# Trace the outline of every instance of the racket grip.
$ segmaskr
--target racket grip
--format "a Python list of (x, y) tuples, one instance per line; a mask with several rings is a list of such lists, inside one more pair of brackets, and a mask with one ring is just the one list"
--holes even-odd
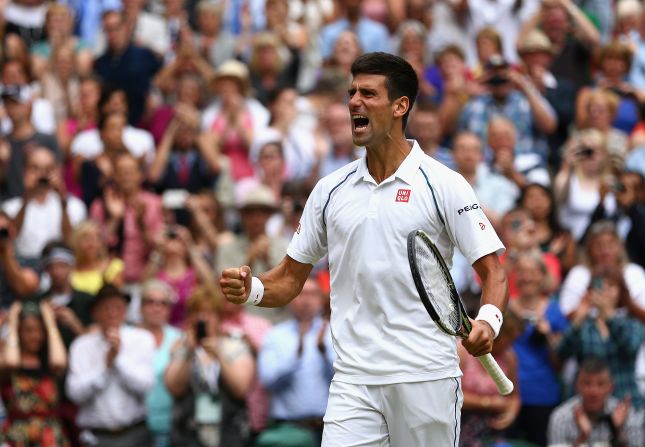
[(477, 358), (494, 381), (501, 395), (508, 395), (513, 391), (514, 385), (507, 377), (491, 354), (487, 354)]

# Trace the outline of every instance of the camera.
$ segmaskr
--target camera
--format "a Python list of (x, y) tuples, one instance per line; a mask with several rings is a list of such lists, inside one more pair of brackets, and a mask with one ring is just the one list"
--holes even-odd
[(510, 81), (509, 80), (506, 76), (499, 74), (495, 74), (486, 80), (485, 83), (490, 86), (501, 86), (506, 84)]
[(583, 146), (577, 153), (577, 155), (581, 158), (590, 158), (594, 155), (595, 151), (593, 148), (587, 146)]
[(200, 342), (207, 336), (206, 329), (206, 322), (203, 320), (198, 320), (195, 325), (195, 338), (198, 343), (202, 343)]
[(8, 228), (4, 227), (1, 227), (0, 230), (0, 240), (5, 240), (9, 239), (10, 235)]

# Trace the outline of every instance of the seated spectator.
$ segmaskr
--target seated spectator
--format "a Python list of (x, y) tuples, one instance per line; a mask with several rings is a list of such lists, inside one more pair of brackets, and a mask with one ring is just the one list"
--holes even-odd
[[(87, 212), (84, 204), (77, 198), (68, 194), (64, 184), (62, 169), (54, 155), (49, 149), (41, 147), (34, 147), (25, 155), (25, 165), (23, 173), (24, 191), (22, 197), (16, 197), (5, 202), (2, 207), (7, 214), (12, 217), (17, 234), (16, 241), (16, 253), (18, 257), (34, 265), (48, 242), (58, 239), (68, 239), (71, 235), (74, 226), (86, 218)], [(43, 226), (44, 221), (49, 224)]]
[(322, 317), (323, 297), (320, 287), (315, 279), (311, 278), (306, 281), (300, 294), (290, 302), (289, 307), (292, 318), (277, 325), (267, 333), (258, 358), (258, 376), (261, 384), (271, 392), (271, 407), (269, 416), (275, 425), (260, 435), (256, 442), (262, 446), (274, 446), (278, 447), (279, 443), (269, 443), (268, 438), (271, 432), (277, 430), (281, 424), (293, 424), (309, 433), (312, 446), (320, 444), (322, 438), (323, 418), (327, 405), (329, 388), (333, 374), (333, 363), (335, 355), (331, 345), (331, 335), (327, 321)]
[(250, 146), (256, 132), (267, 125), (270, 117), (268, 111), (256, 100), (248, 97), (249, 81), (249, 74), (248, 69), (242, 62), (232, 60), (224, 63), (219, 67), (212, 82), (218, 99), (204, 111), (202, 118), (202, 130), (211, 132), (216, 135), (222, 153), (230, 158), (233, 179), (236, 181), (244, 177), (253, 176), (253, 169), (249, 159), (249, 152)]
[(153, 279), (145, 282), (142, 287), (142, 328), (148, 330), (154, 336), (156, 349), (153, 362), (154, 366), (155, 384), (146, 396), (147, 416), (147, 424), (154, 438), (153, 447), (170, 447), (170, 433), (172, 417), (173, 399), (166, 387), (164, 378), (166, 369), (170, 361), (170, 351), (182, 334), (179, 330), (169, 325), (170, 310), (174, 302), (174, 292), (165, 282)]
[(255, 374), (255, 361), (248, 347), (239, 335), (223, 333), (220, 329), (218, 311), (222, 298), (216, 290), (200, 289), (193, 294), (188, 304), (184, 335), (172, 346), (170, 363), (165, 374), (165, 383), (174, 400), (171, 440), (171, 446), (193, 446), (197, 447), (218, 446), (242, 447), (248, 440), (249, 431), (244, 400), (249, 390)]
[(7, 414), (2, 426), (2, 439), (9, 445), (15, 445), (51, 447), (66, 447), (71, 445), (64, 433), (57, 413), (60, 397), (57, 380), (64, 372), (67, 366), (67, 354), (57, 326), (53, 309), (46, 303), (38, 304), (32, 301), (14, 302), (10, 309), (7, 320), (8, 332), (2, 351), (0, 362), (0, 392)]
[(116, 156), (114, 164), (114, 184), (104, 189), (103, 197), (95, 200), (90, 211), (90, 216), (101, 225), (102, 235), (107, 242), (110, 252), (121, 258), (125, 262), (124, 279), (125, 283), (136, 283), (141, 280), (149, 254), (154, 246), (155, 239), (162, 229), (163, 219), (160, 197), (142, 189), (142, 171), (138, 160), (128, 153), (122, 153)]
[(326, 58), (323, 61), (324, 70), (332, 71), (343, 76), (344, 81), (348, 83), (351, 78), (351, 66), (354, 60), (365, 52), (355, 31), (349, 30), (345, 30), (340, 32), (333, 46), (332, 53)]
[(560, 263), (560, 277), (564, 277), (577, 261), (577, 247), (569, 231), (562, 228), (558, 219), (557, 206), (553, 192), (550, 188), (538, 183), (530, 183), (522, 189), (518, 204), (522, 208), (527, 211), (535, 224), (535, 236), (542, 251), (556, 256)]
[(203, 189), (213, 190), (220, 170), (219, 144), (215, 136), (208, 132), (199, 132), (199, 117), (196, 112), (196, 119), (192, 120), (192, 108), (183, 104), (176, 104), (174, 112), (174, 117), (167, 127), (147, 175), (148, 181), (154, 185), (157, 191), (161, 193), (167, 190), (180, 189), (193, 193)]
[(213, 67), (217, 67), (226, 61), (234, 58), (236, 51), (236, 37), (222, 28), (222, 21), (223, 5), (218, 3), (213, 3), (207, 0), (200, 0), (195, 8), (196, 18), (196, 32), (194, 36), (194, 45), (200, 55), (210, 63)]
[(152, 388), (155, 381), (153, 364), (155, 348), (154, 337), (146, 330), (124, 325), (129, 298), (112, 285), (107, 284), (99, 290), (92, 307), (92, 315), (99, 328), (77, 338), (71, 346), (69, 360), (70, 365), (66, 383), (67, 394), (79, 407), (77, 424), (82, 431), (81, 440), (82, 444), (105, 446), (146, 446), (151, 444), (151, 436), (146, 425), (146, 412), (145, 397)]
[[(416, 140), (423, 151), (428, 155), (434, 158), (451, 169), (455, 169), (455, 166), (452, 153), (449, 149), (441, 145), (442, 132), (438, 108), (430, 102), (419, 101), (415, 103), (415, 106), (410, 114), (409, 121), (406, 130), (408, 137)], [(348, 123), (350, 122), (348, 116)]]
[(173, 292), (175, 298), (172, 306), (169, 323), (180, 328), (185, 323), (187, 301), (199, 284), (206, 287), (214, 287), (215, 280), (210, 267), (203, 257), (201, 251), (197, 249), (190, 233), (186, 228), (179, 225), (168, 225), (164, 233), (158, 236), (157, 247), (150, 257), (150, 261), (145, 272), (145, 278), (156, 278), (168, 284)]
[(14, 301), (37, 292), (39, 287), (39, 277), (35, 270), (31, 268), (21, 266), (15, 255), (14, 243), (16, 232), (11, 220), (4, 211), (0, 211), (0, 308), (6, 310)]
[(592, 281), (580, 303), (571, 315), (571, 325), (563, 334), (556, 348), (558, 356), (563, 360), (574, 357), (580, 365), (586, 358), (595, 357), (606, 361), (614, 381), (613, 395), (621, 399), (628, 397), (635, 408), (641, 409), (644, 401), (636, 383), (635, 370), (637, 356), (645, 335), (642, 323), (616, 310), (630, 300), (629, 293), (620, 269), (600, 269), (595, 271)]
[(562, 226), (570, 231), (576, 241), (581, 241), (590, 222), (591, 216), (601, 199), (605, 205), (605, 209), (612, 211), (615, 209), (615, 199), (612, 193), (601, 196), (601, 187), (611, 175), (611, 162), (603, 136), (599, 131), (590, 129), (581, 132), (570, 138), (564, 149), (563, 160), (561, 167), (554, 180), (554, 189), (559, 211), (559, 219)]
[(454, 139), (452, 153), (456, 171), (462, 175), (473, 188), (479, 200), (480, 205), (493, 225), (498, 225), (502, 216), (512, 209), (519, 195), (519, 190), (514, 183), (502, 176), (491, 171), (483, 162), (483, 153), (482, 144), (477, 135), (469, 131), (458, 132)]
[(606, 362), (594, 358), (590, 358), (582, 363), (577, 374), (576, 383), (576, 395), (563, 403), (555, 409), (550, 418), (547, 436), (549, 446), (598, 445), (619, 445), (631, 447), (642, 446), (645, 441), (643, 429), (643, 413), (635, 411), (628, 397), (621, 400), (612, 396), (614, 378)]
[(508, 305), (525, 323), (523, 332), (512, 345), (517, 356), (518, 368), (518, 381), (516, 385), (520, 391), (522, 407), (519, 414), (511, 430), (515, 438), (520, 438), (540, 446), (546, 445), (546, 431), (550, 413), (560, 401), (561, 392), (558, 373), (559, 367), (554, 350), (562, 331), (568, 326), (568, 322), (561, 312), (557, 301), (549, 296), (548, 279), (548, 272), (539, 252), (521, 253), (515, 265), (516, 284), (518, 291), (517, 297)]
[[(487, 440), (503, 439), (505, 431), (509, 428), (516, 418), (520, 410), (520, 393), (517, 386), (510, 395), (504, 396), (500, 395), (494, 382), (479, 361), (468, 353), (461, 343), (457, 343), (460, 360), (460, 367), (463, 372), (461, 381), (463, 393), (463, 403), (461, 415), (461, 429), (459, 445), (463, 447), (482, 447)], [(499, 335), (495, 341), (492, 353), (502, 369), (511, 381), (517, 385), (517, 359), (512, 347), (513, 342), (523, 331), (522, 321), (515, 314), (507, 311), (504, 320), (504, 324)]]
[(75, 263), (70, 279), (72, 287), (76, 290), (95, 295), (106, 282), (121, 288), (124, 284), (123, 274), (124, 268), (123, 261), (109, 253), (105, 241), (102, 236), (102, 229), (96, 221), (88, 220), (78, 225), (72, 234), (70, 241), (71, 246), (74, 253)]
[(11, 148), (6, 170), (7, 196), (14, 197), (21, 196), (24, 192), (23, 174), (26, 157), (30, 147), (36, 146), (48, 149), (58, 158), (60, 153), (56, 140), (51, 135), (39, 133), (32, 123), (30, 117), (32, 105), (31, 93), (27, 87), (5, 84), (0, 93), (0, 97), (4, 104), (7, 115), (12, 123), (12, 127), (6, 138)]

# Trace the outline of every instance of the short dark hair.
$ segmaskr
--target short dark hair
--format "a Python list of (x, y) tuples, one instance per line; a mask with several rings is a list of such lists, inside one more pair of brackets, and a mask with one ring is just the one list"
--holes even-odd
[(606, 372), (610, 373), (610, 369), (608, 364), (605, 360), (595, 357), (590, 357), (584, 360), (583, 360), (578, 370), (578, 375), (584, 372), (590, 374), (597, 374)]
[(386, 77), (385, 84), (388, 94), (388, 99), (392, 101), (404, 96), (409, 99), (409, 109), (403, 117), (403, 130), (405, 130), (409, 114), (413, 106), (419, 91), (419, 81), (416, 73), (412, 66), (403, 58), (392, 54), (381, 52), (373, 52), (361, 55), (354, 61), (351, 67), (351, 72), (354, 77), (359, 74), (365, 74), (382, 75)]

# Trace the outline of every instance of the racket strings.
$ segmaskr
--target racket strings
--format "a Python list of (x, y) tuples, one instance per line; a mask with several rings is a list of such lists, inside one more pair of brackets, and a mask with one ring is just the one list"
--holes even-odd
[(419, 267), (419, 271), (426, 293), (430, 300), (439, 318), (439, 322), (446, 328), (456, 333), (460, 329), (462, 324), (458, 306), (455, 301), (451, 293), (451, 289), (449, 285), (451, 281), (438, 261), (435, 254), (424, 241), (417, 241), (416, 248), (416, 257)]

